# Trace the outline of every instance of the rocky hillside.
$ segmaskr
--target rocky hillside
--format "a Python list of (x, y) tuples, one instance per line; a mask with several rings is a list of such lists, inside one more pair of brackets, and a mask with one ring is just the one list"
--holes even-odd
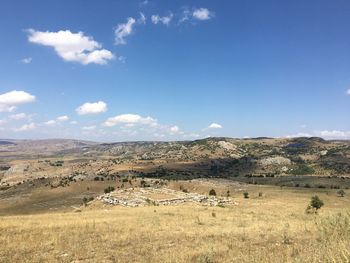
[(9, 141), (0, 145), (0, 182), (18, 182), (28, 178), (65, 177), (71, 179), (76, 176), (93, 179), (99, 176), (104, 176), (106, 180), (110, 176), (114, 177), (121, 173), (127, 173), (133, 176), (150, 177), (166, 179), (188, 179), (208, 177), (235, 178), (273, 178), (283, 176), (312, 176), (317, 175), (343, 177), (350, 177), (350, 141), (327, 141), (320, 138), (264, 138), (244, 139), (222, 138), (208, 138), (203, 140), (171, 142), (144, 142), (98, 143), (70, 140), (20, 141)]

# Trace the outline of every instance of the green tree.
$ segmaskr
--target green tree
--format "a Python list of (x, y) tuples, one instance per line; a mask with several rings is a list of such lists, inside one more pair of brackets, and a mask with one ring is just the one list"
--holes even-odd
[(216, 191), (213, 189), (212, 188), (209, 192), (209, 195), (212, 196), (216, 196)]
[(324, 207), (324, 202), (316, 195), (312, 197), (310, 202), (310, 206), (316, 210), (316, 213), (323, 205)]

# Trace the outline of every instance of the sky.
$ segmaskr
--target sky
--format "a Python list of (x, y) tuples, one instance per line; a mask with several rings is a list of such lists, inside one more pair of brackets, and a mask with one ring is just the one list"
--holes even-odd
[(214, 136), (242, 138), (266, 136), (275, 137), (318, 136), (327, 139), (350, 139), (350, 2), (346, 0), (264, 0), (178, 1), (157, 0), (73, 0), (48, 1), (36, 0), (1, 0), (0, 5), (0, 138), (25, 139), (70, 138), (107, 142), (113, 141), (164, 140), (190, 140)]

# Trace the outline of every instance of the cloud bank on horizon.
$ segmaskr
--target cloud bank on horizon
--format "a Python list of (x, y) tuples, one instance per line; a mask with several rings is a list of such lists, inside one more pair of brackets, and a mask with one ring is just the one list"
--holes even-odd
[[(222, 125), (214, 122), (201, 130), (196, 132), (185, 132), (181, 130), (178, 125), (167, 125), (159, 123), (157, 119), (149, 116), (144, 117), (138, 114), (133, 114), (129, 113), (117, 115), (113, 117), (109, 117), (103, 122), (88, 126), (73, 127), (80, 122), (76, 121), (67, 122), (72, 118), (67, 115), (62, 115), (47, 121), (35, 123), (32, 116), (25, 113), (13, 113), (21, 104), (32, 103), (36, 102), (36, 96), (23, 91), (18, 91), (14, 90), (0, 95), (0, 109), (9, 114), (6, 118), (0, 120), (0, 131), (4, 131), (5, 127), (13, 132), (25, 134), (28, 132), (33, 132), (37, 131), (41, 134), (49, 135), (49, 131), (44, 128), (56, 127), (65, 128), (68, 132), (70, 127), (81, 131), (75, 136), (91, 136), (91, 138), (102, 140), (113, 137), (113, 135), (127, 135), (130, 139), (136, 138), (141, 134), (148, 134), (145, 138), (161, 140), (178, 139), (196, 139), (211, 136), (204, 133), (213, 130), (219, 130), (223, 128)], [(325, 139), (339, 139), (343, 140), (350, 139), (350, 131), (332, 130), (316, 130), (309, 133), (305, 132), (301, 132), (291, 135), (280, 136), (290, 138), (299, 137), (321, 137)], [(87, 102), (83, 104), (75, 109), (76, 118), (82, 117), (88, 115), (98, 115), (107, 112), (108, 108), (106, 103), (102, 101), (96, 102)], [(17, 124), (19, 121), (26, 122), (18, 127), (10, 124)], [(300, 126), (305, 128), (305, 124)], [(246, 139), (250, 136), (244, 136)]]

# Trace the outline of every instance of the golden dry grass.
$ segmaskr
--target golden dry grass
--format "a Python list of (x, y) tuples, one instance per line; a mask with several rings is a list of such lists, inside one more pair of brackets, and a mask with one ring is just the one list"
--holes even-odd
[(318, 215), (305, 215), (305, 209), (313, 192), (269, 187), (263, 188), (265, 197), (259, 199), (256, 193), (262, 189), (250, 187), (251, 199), (243, 199), (241, 193), (234, 196), (239, 205), (224, 208), (216, 207), (205, 207), (192, 204), (177, 206), (158, 207), (154, 206), (135, 208), (114, 207), (88, 208), (79, 213), (58, 213), (18, 216), (10, 216), (0, 217), (0, 262), (350, 262), (350, 215), (346, 212), (350, 202), (349, 197), (341, 198), (336, 196), (335, 192), (320, 192), (316, 193), (326, 202)]

